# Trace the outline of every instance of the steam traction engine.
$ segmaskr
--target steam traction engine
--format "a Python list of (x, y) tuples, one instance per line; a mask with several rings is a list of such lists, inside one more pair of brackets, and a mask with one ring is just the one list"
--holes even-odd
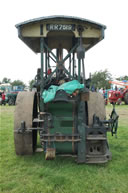
[(27, 21), (16, 25), (19, 38), (30, 48), (36, 53), (41, 53), (41, 68), (38, 69), (34, 85), (37, 91), (19, 93), (16, 102), (14, 129), (14, 138), (16, 154), (19, 155), (27, 155), (31, 154), (36, 150), (37, 140), (37, 133), (39, 133), (41, 145), (43, 149), (46, 159), (54, 159), (57, 154), (67, 155), (73, 155), (77, 157), (77, 163), (104, 163), (111, 159), (111, 155), (107, 140), (107, 131), (111, 131), (113, 135), (116, 134), (118, 122), (118, 116), (113, 108), (113, 110), (109, 120), (106, 120), (106, 116), (103, 96), (99, 93), (89, 91), (89, 81), (85, 77), (85, 67), (84, 63), (85, 53), (92, 47), (104, 38), (104, 34), (105, 26), (82, 18), (62, 16), (52, 16), (48, 17), (44, 17)]

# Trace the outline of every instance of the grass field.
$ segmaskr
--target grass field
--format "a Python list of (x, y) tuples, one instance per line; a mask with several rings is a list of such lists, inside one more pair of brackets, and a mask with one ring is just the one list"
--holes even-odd
[[(36, 153), (32, 156), (27, 156), (21, 157), (16, 156), (14, 149), (13, 134), (13, 116), (15, 107), (5, 106), (0, 107), (0, 192), (9, 193), (127, 193), (128, 191), (128, 105), (117, 106), (117, 112), (120, 116), (119, 121), (118, 138), (112, 137), (110, 133), (108, 135), (109, 143), (112, 154), (112, 161), (110, 161), (106, 164), (98, 165), (87, 165), (85, 164), (79, 165), (75, 163), (74, 158), (66, 158), (58, 157), (53, 161), (45, 161), (43, 153)], [(107, 110), (108, 115), (112, 107), (108, 105)]]

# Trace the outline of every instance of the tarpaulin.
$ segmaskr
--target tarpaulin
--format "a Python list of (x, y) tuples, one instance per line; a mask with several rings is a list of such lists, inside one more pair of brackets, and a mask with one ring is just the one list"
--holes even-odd
[(76, 90), (79, 90), (84, 88), (84, 84), (80, 84), (79, 81), (75, 80), (74, 80), (67, 82), (59, 86), (52, 85), (47, 89), (49, 90), (44, 90), (42, 94), (42, 98), (44, 99), (44, 103), (46, 103), (52, 101), (55, 97), (57, 91), (60, 90), (64, 90), (66, 93), (71, 94)]

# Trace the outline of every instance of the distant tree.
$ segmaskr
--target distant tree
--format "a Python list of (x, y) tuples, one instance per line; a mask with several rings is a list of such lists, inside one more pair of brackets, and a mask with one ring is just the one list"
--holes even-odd
[(96, 71), (93, 75), (92, 73), (91, 82), (91, 86), (95, 87), (96, 88), (102, 88), (109, 89), (110, 87), (109, 80), (112, 80), (112, 76), (110, 72), (109, 73), (107, 69), (103, 71), (102, 70), (98, 72)]
[(29, 89), (32, 90), (33, 84), (35, 81), (33, 78), (30, 82), (29, 80)]
[(120, 81), (124, 80), (128, 80), (128, 76), (126, 75), (124, 76), (123, 76), (116, 78), (116, 79)]
[(15, 80), (10, 84), (13, 86), (20, 86), (21, 85), (25, 87), (25, 83), (23, 81), (19, 80)]
[(4, 77), (2, 81), (2, 83), (11, 83), (11, 79), (9, 78)]

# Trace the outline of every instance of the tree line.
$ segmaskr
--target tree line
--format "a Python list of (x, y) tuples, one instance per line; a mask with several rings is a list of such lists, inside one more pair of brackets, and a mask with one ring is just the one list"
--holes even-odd
[[(90, 78), (91, 78), (91, 86), (95, 87), (96, 88), (102, 88), (109, 89), (110, 87), (109, 81), (112, 80), (113, 80), (112, 74), (107, 70), (107, 69), (103, 71), (101, 70), (102, 71), (97, 71), (92, 74)], [(6, 77), (5, 76), (1, 82), (0, 80), (0, 84), (5, 83), (9, 83), (13, 86), (17, 86), (22, 85), (25, 87), (26, 85), (23, 81), (19, 80), (17, 80), (11, 81), (11, 79)], [(124, 80), (128, 80), (128, 75), (124, 75), (126, 76), (121, 76), (116, 78), (116, 79), (121, 81)], [(31, 91), (32, 88), (32, 84), (34, 83), (34, 79), (33, 79), (29, 81), (29, 87)]]
[(26, 85), (23, 81), (19, 80), (17, 80), (11, 81), (11, 79), (6, 77), (5, 76), (1, 82), (0, 80), (0, 84), (10, 83), (12, 86), (17, 86), (21, 85), (25, 87)]

